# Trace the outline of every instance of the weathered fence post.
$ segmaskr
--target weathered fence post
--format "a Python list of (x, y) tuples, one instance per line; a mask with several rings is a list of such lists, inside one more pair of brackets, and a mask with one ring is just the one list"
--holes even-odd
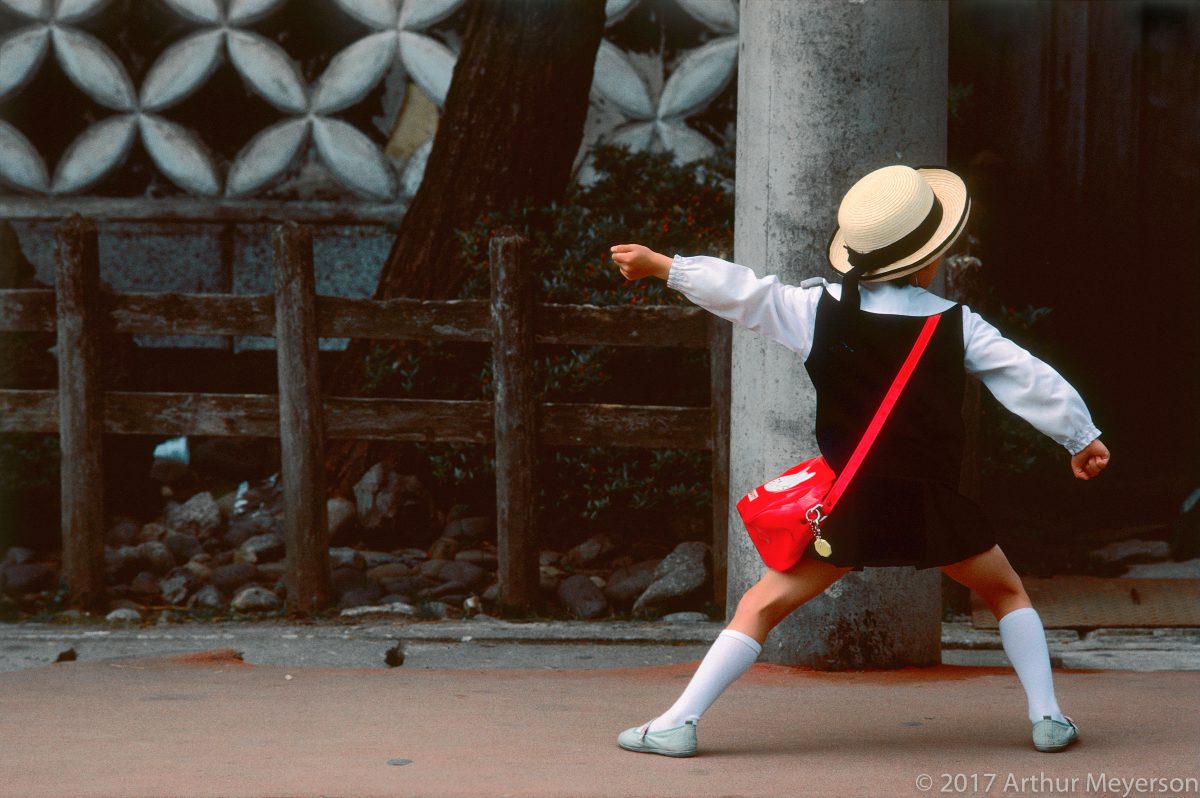
[(328, 607), (332, 600), (324, 472), (324, 412), (320, 386), (317, 322), (312, 257), (312, 231), (289, 221), (277, 227), (273, 234), (275, 285), (275, 334), (277, 345), (281, 466), (286, 526), (288, 614), (304, 613)]
[(509, 230), (490, 239), (489, 252), (491, 283), (491, 332), (494, 378), (494, 419), (498, 568), (501, 602), (512, 607), (530, 607), (536, 603), (540, 583), (537, 518), (536, 459), (540, 404), (535, 391), (533, 365), (533, 283), (524, 260), (525, 240)]
[(103, 397), (99, 366), (101, 307), (97, 235), (94, 221), (75, 214), (58, 227), (56, 290), (59, 426), (61, 460), (62, 573), (69, 589), (69, 603), (76, 608), (102, 609), (105, 596), (103, 479), (102, 466)]
[(711, 446), (712, 507), (713, 599), (716, 606), (722, 608), (726, 606), (729, 517), (729, 434), (730, 428), (732, 324), (714, 314), (708, 314), (708, 333), (710, 368)]

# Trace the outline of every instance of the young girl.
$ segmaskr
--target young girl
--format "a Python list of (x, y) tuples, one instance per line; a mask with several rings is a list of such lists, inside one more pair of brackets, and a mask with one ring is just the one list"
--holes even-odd
[(848, 571), (874, 566), (936, 567), (979, 594), (997, 618), (1002, 645), (1026, 693), (1035, 749), (1060, 752), (1079, 737), (1075, 723), (1061, 712), (1054, 694), (1047, 643), (1040, 618), (977, 505), (957, 490), (963, 452), (962, 397), (967, 372), (978, 377), (1001, 404), (1065, 447), (1075, 476), (1087, 481), (1106, 467), (1110, 457), (1080, 395), (1053, 369), (1010, 341), (971, 309), (927, 292), (943, 255), (966, 226), (970, 205), (964, 181), (948, 170), (894, 165), (869, 173), (847, 192), (838, 209), (838, 227), (829, 245), (829, 261), (844, 276), (840, 286), (815, 277), (793, 287), (770, 275), (760, 278), (745, 266), (706, 256), (669, 258), (636, 243), (612, 246), (612, 259), (626, 278), (658, 277), (699, 306), (781, 343), (802, 357), (817, 394), (816, 435), (821, 453), (836, 472), (844, 467), (928, 316), (943, 314), (922, 357), (861, 468), (821, 530), (834, 549), (828, 557), (818, 556), (811, 543), (800, 561), (785, 572), (770, 569), (741, 597), (734, 618), (718, 636), (676, 704), (650, 722), (621, 732), (617, 743), (627, 750), (677, 756), (695, 755), (697, 721), (718, 696), (756, 660), (769, 631), (799, 606), (818, 595)]

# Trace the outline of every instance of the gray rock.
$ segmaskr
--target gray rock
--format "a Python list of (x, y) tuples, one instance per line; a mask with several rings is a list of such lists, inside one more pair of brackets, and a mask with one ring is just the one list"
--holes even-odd
[(479, 566), (468, 562), (454, 560), (446, 563), (438, 573), (438, 578), (444, 581), (457, 581), (470, 588), (478, 584), (488, 577), (488, 572)]
[(1129, 539), (1110, 543), (1099, 549), (1092, 551), (1089, 556), (1098, 561), (1109, 563), (1125, 563), (1155, 561), (1164, 560), (1170, 558), (1170, 547), (1166, 541), (1154, 540)]
[(175, 566), (176, 560), (167, 545), (157, 540), (148, 540), (138, 545), (137, 550), (139, 559), (145, 568), (160, 576), (165, 574)]
[(439, 619), (447, 619), (453, 617), (452, 608), (447, 603), (437, 600), (422, 602), (419, 607), (419, 611)]
[(122, 607), (111, 611), (105, 616), (105, 620), (111, 623), (124, 622), (136, 622), (141, 621), (141, 614), (136, 610), (130, 608)]
[(658, 564), (654, 572), (654, 580), (634, 603), (632, 610), (635, 615), (654, 610), (673, 612), (695, 609), (695, 602), (703, 602), (707, 592), (706, 588), (711, 581), (711, 573), (708, 566), (708, 545), (702, 542), (690, 541), (680, 544)]
[(381, 591), (373, 582), (371, 587), (354, 588), (349, 590), (342, 594), (339, 600), (339, 607), (344, 609), (353, 607), (370, 606), (377, 604), (381, 596)]
[(247, 563), (231, 563), (226, 565), (218, 566), (212, 570), (212, 583), (225, 592), (231, 593), (255, 578), (257, 574), (257, 570), (254, 565)]
[(272, 562), (256, 564), (256, 581), (265, 582), (269, 581), (273, 582), (284, 578), (287, 570), (287, 563), (281, 560)]
[(654, 571), (661, 560), (646, 560), (615, 571), (610, 575), (604, 589), (605, 594), (610, 601), (619, 606), (627, 606), (646, 590), (654, 580)]
[(357, 517), (357, 511), (354, 503), (342, 497), (332, 497), (327, 500), (327, 527), (330, 541), (335, 539), (339, 535), (351, 530)]
[(498, 564), (498, 559), (496, 555), (486, 551), (475, 549), (469, 549), (457, 553), (454, 558), (456, 561), (468, 562), (482, 567), (494, 569)]
[(198, 553), (191, 558), (183, 567), (189, 571), (198, 581), (206, 583), (211, 581), (212, 577), (212, 556), (206, 553)]
[(690, 623), (709, 622), (710, 620), (707, 614), (700, 612), (678, 612), (665, 615), (659, 620), (669, 623)]
[(115, 547), (125, 545), (130, 545), (137, 542), (140, 529), (136, 521), (128, 518), (121, 518), (110, 528), (106, 537), (107, 544)]
[(541, 566), (539, 570), (539, 584), (541, 589), (545, 591), (555, 591), (562, 580), (566, 575), (566, 572), (554, 566)]
[(444, 528), (442, 535), (457, 540), (462, 543), (470, 545), (495, 536), (493, 519), (485, 516), (473, 516), (459, 518), (449, 521)]
[(558, 552), (550, 550), (541, 550), (539, 553), (539, 566), (557, 566), (560, 562), (563, 555)]
[(184, 503), (171, 505), (168, 509), (168, 525), (177, 532), (192, 535), (202, 540), (214, 534), (221, 526), (220, 510), (211, 493), (204, 491), (193, 496)]
[(407, 575), (382, 579), (380, 583), (382, 589), (388, 592), (410, 597), (418, 595), (422, 591), (434, 587), (437, 583), (430, 579), (419, 575)]
[(282, 603), (276, 593), (259, 586), (249, 586), (240, 590), (234, 597), (231, 603), (232, 608), (241, 612), (251, 612), (274, 611), (280, 609)]
[(394, 593), (389, 593), (380, 599), (377, 606), (385, 606), (390, 604), (399, 603), (410, 605), (412, 604), (408, 596)]
[(189, 594), (196, 586), (195, 576), (183, 568), (176, 570), (171, 574), (159, 581), (159, 589), (165, 601), (170, 604), (177, 605), (184, 604)]
[(587, 566), (597, 562), (605, 555), (615, 549), (615, 542), (606, 533), (598, 533), (567, 551), (563, 558), (563, 563), (574, 566)]
[(488, 587), (482, 594), (483, 599), (489, 602), (494, 602), (498, 600), (500, 596), (500, 586), (498, 582), (495, 582)]
[(608, 602), (604, 594), (587, 576), (580, 574), (575, 574), (562, 581), (559, 585), (557, 591), (558, 597), (569, 610), (579, 618), (586, 620), (597, 618), (608, 613), (609, 607)]
[(239, 547), (238, 556), (241, 561), (255, 564), (274, 561), (284, 556), (285, 548), (282, 537), (273, 533), (267, 533), (249, 538)]
[(435, 598), (442, 598), (447, 601), (444, 597), (457, 594), (465, 595), (470, 592), (470, 587), (459, 581), (450, 581), (444, 583), (420, 592), (418, 596), (422, 598), (428, 597)]
[(442, 569), (451, 561), (440, 559), (431, 559), (422, 563), (419, 568), (421, 575), (432, 578), (438, 578)]
[(5, 566), (3, 570), (4, 578), (4, 590), (11, 596), (27, 593), (32, 593), (54, 589), (56, 580), (55, 571), (43, 563), (24, 562)]
[(122, 546), (118, 548), (105, 547), (105, 568), (108, 581), (112, 583), (121, 583), (128, 582), (142, 568), (140, 550), (137, 546)]
[(367, 568), (367, 564), (366, 559), (361, 552), (353, 548), (347, 547), (338, 547), (329, 549), (329, 554), (331, 567), (352, 567), (362, 571)]
[(453, 559), (456, 555), (466, 544), (457, 539), (449, 537), (443, 535), (432, 542), (428, 552), (429, 559), (438, 559), (449, 560)]
[(158, 576), (148, 571), (140, 571), (129, 584), (129, 588), (130, 592), (136, 595), (144, 597), (152, 597), (160, 594), (159, 581)]
[(202, 586), (188, 601), (186, 605), (190, 608), (196, 607), (205, 608), (221, 608), (224, 604), (220, 591), (212, 584)]
[(154, 522), (149, 522), (141, 527), (138, 533), (135, 543), (139, 543), (149, 541), (163, 541), (169, 530), (167, 526)]
[(380, 581), (413, 574), (416, 570), (414, 567), (402, 562), (396, 562), (392, 563), (387, 563), (367, 569), (366, 573), (370, 578)]
[(162, 541), (170, 551), (175, 561), (181, 563), (188, 562), (197, 555), (203, 553), (202, 543), (194, 536), (169, 530)]
[(235, 508), (237, 504), (239, 496), (239, 490), (232, 490), (215, 497), (215, 500), (223, 519), (228, 519), (235, 515)]
[(365, 530), (380, 530), (387, 533), (389, 537), (402, 535), (414, 544), (424, 543), (433, 537), (430, 533), (433, 514), (433, 497), (415, 476), (398, 473), (390, 464), (378, 463), (369, 469), (354, 487), (355, 500), (359, 525)]
[(339, 598), (350, 591), (361, 590), (373, 595), (372, 602), (381, 595), (379, 585), (363, 572), (351, 567), (339, 567), (332, 570), (332, 589)]
[(259, 509), (231, 516), (224, 538), (225, 542), (232, 546), (239, 546), (251, 538), (266, 534), (277, 534), (282, 537), (284, 531), (280, 520), (266, 510)]
[(355, 552), (363, 559), (363, 567), (367, 570), (383, 565), (403, 562), (403, 558), (399, 555), (387, 552), (367, 550)]

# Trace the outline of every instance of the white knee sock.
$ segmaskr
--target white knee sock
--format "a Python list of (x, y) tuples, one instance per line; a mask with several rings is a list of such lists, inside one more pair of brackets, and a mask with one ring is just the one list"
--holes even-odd
[(1044, 629), (1038, 613), (1031, 607), (1024, 607), (1009, 612), (999, 619), (998, 625), (1004, 650), (1027, 694), (1029, 719), (1035, 723), (1047, 715), (1058, 721), (1064, 720), (1054, 694), (1048, 649)]
[(644, 730), (648, 724), (650, 732), (681, 726), (687, 720), (699, 721), (700, 717), (722, 692), (749, 668), (761, 652), (762, 647), (755, 639), (741, 632), (727, 628), (720, 633), (703, 659), (691, 680), (677, 701), (662, 715), (639, 728)]

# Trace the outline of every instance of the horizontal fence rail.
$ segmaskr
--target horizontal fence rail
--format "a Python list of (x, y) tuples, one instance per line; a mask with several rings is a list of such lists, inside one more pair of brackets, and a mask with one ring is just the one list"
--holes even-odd
[[(317, 332), (319, 337), (348, 337), (387, 340), (491, 341), (489, 300), (457, 300), (435, 301), (401, 298), (385, 300), (316, 296)], [(600, 345), (676, 348), (707, 348), (707, 313), (699, 308), (671, 306), (600, 306), (544, 303), (536, 306), (534, 342), (545, 344)], [(126, 334), (271, 336), (275, 333), (274, 297), (269, 295), (113, 293), (105, 294), (103, 305), (113, 332)], [(54, 289), (0, 290), (0, 332), (48, 332), (56, 329)]]
[[(102, 428), (106, 434), (142, 434), (280, 437), (278, 395), (105, 391)], [(543, 445), (710, 449), (710, 408), (612, 404), (541, 403), (542, 413), (537, 442)], [(326, 437), (392, 441), (493, 443), (493, 403), (485, 400), (454, 400), (324, 397)], [(57, 391), (0, 389), (0, 432), (57, 433), (59, 421)]]
[[(696, 307), (536, 304), (523, 239), (510, 233), (494, 237), (489, 248), (492, 289), (490, 300), (361, 299), (315, 295), (312, 278), (312, 232), (290, 221), (274, 230), (275, 294), (263, 295), (101, 292), (95, 223), (76, 214), (58, 227), (56, 289), (0, 289), (0, 333), (58, 333), (59, 390), (0, 389), (0, 432), (57, 433), (62, 443), (64, 573), (75, 605), (97, 607), (104, 596), (101, 435), (278, 436), (282, 445), (289, 610), (303, 612), (331, 605), (322, 460), (325, 438), (491, 444), (496, 448), (498, 572), (503, 603), (529, 607), (538, 596), (535, 470), (538, 446), (598, 446), (712, 450), (714, 590), (717, 606), (725, 603), (730, 324)], [(320, 394), (315, 349), (319, 336), (391, 340), (473, 341), (492, 343), (495, 401), (340, 397)], [(531, 348), (534, 343), (709, 349), (711, 404), (704, 407), (544, 402), (535, 394)], [(274, 336), (279, 347), (278, 394), (101, 391), (104, 335), (120, 334)]]

